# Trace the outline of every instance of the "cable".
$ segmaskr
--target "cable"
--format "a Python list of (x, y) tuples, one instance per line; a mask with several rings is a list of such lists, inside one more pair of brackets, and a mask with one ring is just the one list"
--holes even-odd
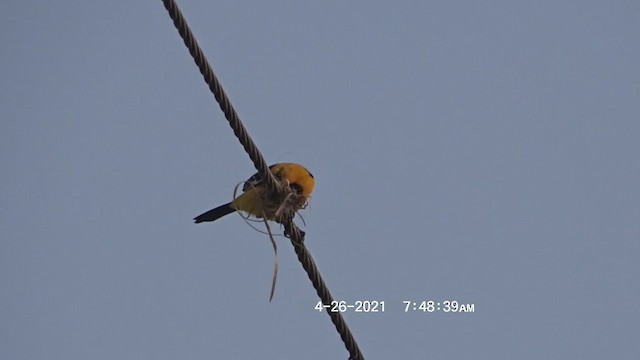
[[(282, 194), (282, 186), (269, 169), (261, 153), (249, 135), (236, 112), (198, 44), (185, 19), (174, 0), (162, 0), (175, 26), (219, 105), (236, 136), (253, 162), (256, 169), (264, 180), (269, 192)], [(298, 228), (293, 222), (293, 217), (289, 217), (282, 222), (285, 229), (285, 234), (290, 240), (301, 264), (306, 272), (323, 304), (330, 304), (334, 301), (315, 264), (311, 255), (304, 244), (305, 233)], [(341, 313), (331, 311), (331, 307), (327, 307), (326, 310), (345, 345), (350, 355), (349, 360), (365, 360)]]
[(198, 44), (185, 19), (174, 0), (172, 1), (163, 0), (164, 5), (173, 21), (174, 25), (178, 31), (215, 98), (234, 132), (253, 162), (256, 169), (260, 174), (264, 180), (270, 192), (282, 192), (281, 186), (277, 180), (270, 171), (261, 153), (249, 135), (236, 112)]
[[(304, 232), (299, 229), (293, 222), (289, 222), (285, 225), (285, 235), (289, 237), (299, 260), (302, 266), (306, 272), (323, 304), (328, 305), (332, 304), (334, 300), (317, 267), (311, 255), (304, 244)], [(364, 357), (344, 318), (340, 312), (335, 312), (331, 311), (331, 306), (325, 308), (350, 355), (349, 360), (364, 360)]]

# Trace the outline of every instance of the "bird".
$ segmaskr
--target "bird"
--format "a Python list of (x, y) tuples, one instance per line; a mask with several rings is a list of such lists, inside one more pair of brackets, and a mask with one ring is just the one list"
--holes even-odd
[(305, 207), (310, 196), (315, 186), (314, 176), (303, 166), (295, 163), (277, 163), (268, 167), (273, 174), (281, 183), (284, 187), (284, 197), (276, 197), (268, 192), (266, 186), (258, 172), (245, 181), (242, 189), (243, 193), (230, 202), (210, 210), (197, 216), (193, 219), (195, 223), (211, 222), (236, 211), (242, 211), (259, 218), (264, 218), (268, 220), (280, 220), (283, 213), (292, 214)]

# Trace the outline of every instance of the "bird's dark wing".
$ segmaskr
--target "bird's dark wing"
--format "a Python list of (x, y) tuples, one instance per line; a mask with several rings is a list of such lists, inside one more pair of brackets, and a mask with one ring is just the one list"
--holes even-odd
[[(245, 181), (243, 186), (242, 191), (245, 192), (251, 188), (257, 186), (263, 182), (262, 178), (258, 172), (257, 172)], [(276, 164), (269, 166), (269, 168), (271, 171)]]

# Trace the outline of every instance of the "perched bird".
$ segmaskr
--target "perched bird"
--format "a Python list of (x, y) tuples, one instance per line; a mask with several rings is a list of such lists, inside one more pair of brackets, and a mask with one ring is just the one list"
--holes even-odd
[(293, 163), (278, 163), (269, 167), (271, 171), (284, 187), (284, 196), (278, 197), (268, 192), (261, 176), (257, 173), (244, 182), (243, 193), (230, 202), (208, 211), (194, 218), (195, 223), (214, 221), (230, 213), (237, 211), (242, 211), (259, 218), (279, 221), (284, 214), (293, 214), (298, 210), (305, 207), (308, 199), (314, 188), (315, 182), (313, 175), (301, 165)]

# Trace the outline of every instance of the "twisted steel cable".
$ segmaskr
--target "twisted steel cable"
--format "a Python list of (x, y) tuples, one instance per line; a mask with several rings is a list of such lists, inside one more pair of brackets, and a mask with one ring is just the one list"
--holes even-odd
[[(218, 80), (187, 24), (185, 19), (174, 0), (163, 0), (164, 5), (173, 21), (174, 25), (178, 31), (205, 80), (234, 132), (253, 162), (256, 169), (264, 180), (270, 192), (282, 193), (282, 186), (269, 169), (261, 153), (249, 135)], [(304, 233), (295, 225), (291, 216), (283, 221), (285, 233), (290, 239), (300, 262), (306, 272), (323, 304), (329, 305), (334, 301), (315, 264), (304, 243)], [(345, 345), (350, 355), (349, 360), (363, 360), (364, 358), (356, 342), (341, 313), (331, 311), (331, 307), (327, 307), (326, 310)]]
[(282, 186), (270, 171), (261, 153), (249, 135), (236, 112), (198, 44), (185, 19), (175, 1), (171, 1), (163, 0), (164, 5), (173, 21), (174, 25), (178, 31), (205, 80), (229, 123), (235, 135), (243, 146), (245, 150), (249, 155), (256, 169), (264, 180), (269, 191), (272, 192), (282, 193)]
[[(323, 304), (330, 305), (334, 300), (327, 286), (322, 278), (316, 265), (311, 255), (304, 244), (304, 233), (291, 221), (284, 224), (285, 230), (285, 235), (289, 237), (291, 241), (297, 256), (302, 266), (306, 272)], [(349, 360), (364, 360), (364, 357), (344, 318), (340, 312), (335, 312), (331, 311), (331, 307), (326, 307), (325, 309), (339, 334), (346, 348), (350, 355)]]

